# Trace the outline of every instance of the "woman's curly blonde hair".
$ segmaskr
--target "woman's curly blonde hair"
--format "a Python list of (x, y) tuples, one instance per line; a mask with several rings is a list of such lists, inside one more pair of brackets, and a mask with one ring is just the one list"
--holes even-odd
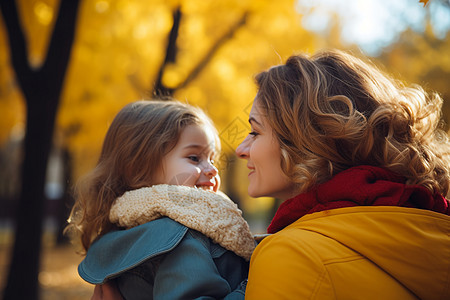
[(88, 249), (94, 240), (112, 230), (118, 227), (109, 221), (109, 213), (113, 202), (127, 191), (153, 185), (156, 172), (160, 171), (162, 158), (175, 147), (184, 128), (190, 125), (204, 125), (210, 127), (215, 134), (215, 144), (216, 156), (220, 150), (220, 141), (216, 130), (212, 122), (201, 109), (177, 101), (143, 100), (127, 104), (115, 117), (106, 134), (98, 162), (94, 169), (88, 173), (78, 181), (75, 187), (75, 196), (76, 200), (69, 218), (69, 224), (65, 230), (77, 244), (80, 240), (84, 250)]
[(419, 86), (407, 87), (383, 74), (378, 68), (347, 53), (334, 50), (319, 53), (310, 57), (304, 54), (291, 56), (284, 65), (276, 66), (257, 75), (256, 79), (259, 89), (256, 100), (267, 116), (267, 120), (273, 129), (280, 144), (282, 153), (281, 166), (283, 170), (298, 186), (301, 193), (315, 185), (327, 181), (334, 175), (353, 166), (364, 165), (383, 167), (404, 176), (407, 184), (415, 184), (424, 186), (432, 192), (447, 195), (449, 190), (450, 170), (450, 145), (447, 133), (442, 130), (441, 114), (442, 98), (436, 93), (428, 94)]

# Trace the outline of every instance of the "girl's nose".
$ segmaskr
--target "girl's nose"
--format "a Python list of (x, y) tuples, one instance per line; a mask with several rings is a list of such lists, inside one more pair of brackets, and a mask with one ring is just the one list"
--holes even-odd
[(206, 166), (203, 169), (204, 174), (208, 176), (209, 177), (213, 177), (217, 176), (218, 172), (218, 170), (215, 166), (208, 162)]
[(237, 156), (242, 159), (248, 159), (249, 155), (249, 145), (250, 147), (249, 139), (250, 135), (248, 135), (241, 143), (236, 149), (236, 151), (235, 151)]

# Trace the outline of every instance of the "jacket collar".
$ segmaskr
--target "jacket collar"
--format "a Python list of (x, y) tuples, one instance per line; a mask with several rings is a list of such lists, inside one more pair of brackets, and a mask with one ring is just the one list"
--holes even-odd
[(449, 215), (450, 211), (449, 201), (439, 194), (432, 194), (429, 190), (422, 186), (405, 184), (405, 179), (401, 176), (386, 169), (370, 166), (358, 166), (346, 170), (339, 173), (327, 182), (318, 185), (309, 191), (287, 200), (281, 204), (268, 228), (268, 233), (275, 233), (305, 215), (312, 213), (331, 209), (356, 206), (392, 206), (411, 207), (430, 210)]
[(225, 248), (248, 260), (249, 260), (255, 246), (255, 242), (246, 221), (242, 217), (242, 213), (234, 202), (221, 192), (216, 193), (186, 186), (170, 185), (162, 184), (130, 191), (115, 200), (110, 212), (110, 221), (122, 227), (129, 228), (166, 216), (192, 229), (197, 230)]

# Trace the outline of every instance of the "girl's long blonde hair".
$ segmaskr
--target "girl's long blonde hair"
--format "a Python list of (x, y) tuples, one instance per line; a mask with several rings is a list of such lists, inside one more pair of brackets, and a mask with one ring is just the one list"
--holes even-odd
[(160, 171), (162, 158), (175, 146), (185, 126), (196, 124), (210, 126), (216, 136), (216, 149), (218, 153), (220, 145), (217, 133), (210, 119), (199, 109), (192, 106), (175, 101), (154, 101), (140, 101), (128, 104), (116, 115), (106, 134), (99, 159), (95, 168), (81, 179), (75, 187), (76, 202), (73, 206), (66, 231), (76, 240), (81, 239), (81, 244), (84, 250), (87, 250), (95, 239), (116, 228), (109, 220), (110, 209), (115, 199), (127, 191), (147, 186), (151, 186), (156, 172)]
[(327, 181), (334, 175), (353, 166), (368, 165), (383, 167), (402, 175), (407, 179), (407, 184), (417, 184), (426, 187), (433, 193), (447, 194), (449, 190), (450, 170), (450, 145), (447, 133), (442, 130), (441, 117), (442, 98), (436, 94), (427, 94), (420, 86), (407, 87), (385, 75), (373, 65), (344, 52), (336, 51), (326, 51), (310, 57), (306, 55), (296, 55), (289, 58), (285, 65), (276, 66), (257, 75), (256, 79), (259, 89), (256, 100), (267, 114), (267, 118), (281, 146), (282, 158), (282, 169), (298, 186), (301, 193), (315, 185)]

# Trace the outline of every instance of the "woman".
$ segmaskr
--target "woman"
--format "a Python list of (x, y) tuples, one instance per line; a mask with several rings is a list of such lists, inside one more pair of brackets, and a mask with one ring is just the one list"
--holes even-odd
[(373, 66), (345, 53), (330, 50), (311, 57), (300, 55), (290, 57), (284, 65), (274, 67), (257, 75), (256, 80), (259, 88), (249, 118), (252, 130), (236, 151), (239, 157), (247, 160), (250, 171), (248, 192), (251, 197), (270, 196), (284, 200), (268, 228), (270, 235), (259, 244), (252, 255), (246, 295), (247, 299), (450, 299), (450, 214), (449, 201), (442, 196), (449, 192), (450, 168), (450, 145), (447, 134), (438, 128), (443, 99), (436, 95), (428, 95), (419, 87), (407, 88), (385, 76)]

